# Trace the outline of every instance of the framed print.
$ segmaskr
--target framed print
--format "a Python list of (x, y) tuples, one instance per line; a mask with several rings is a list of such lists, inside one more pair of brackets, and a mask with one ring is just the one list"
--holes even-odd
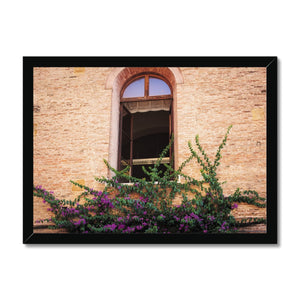
[(59, 243), (101, 243), (120, 244), (124, 243), (199, 244), (277, 244), (277, 57), (23, 57), (23, 118), (24, 134), (23, 153), (24, 157), (23, 218), (23, 244)]

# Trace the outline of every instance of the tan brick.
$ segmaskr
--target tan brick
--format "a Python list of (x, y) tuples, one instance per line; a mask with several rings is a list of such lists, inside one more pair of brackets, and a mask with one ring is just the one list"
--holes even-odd
[[(226, 181), (223, 187), (225, 194), (232, 194), (237, 187), (257, 190), (261, 196), (266, 197), (266, 68), (195, 68), (181, 67), (183, 83), (176, 85), (175, 79), (171, 77), (169, 68), (125, 68), (117, 79), (120, 82), (142, 70), (148, 70), (157, 72), (169, 79), (173, 87), (174, 93), (175, 121), (176, 125), (175, 142), (177, 151), (176, 166), (180, 165), (190, 154), (187, 144), (190, 139), (195, 146), (194, 140), (196, 133), (212, 161), (229, 125), (233, 125), (226, 147), (222, 150), (222, 158), (218, 173), (221, 182)], [(71, 187), (70, 180), (81, 178), (86, 185), (98, 189), (100, 184), (94, 181), (94, 177), (107, 176), (108, 172), (103, 160), (109, 157), (112, 97), (112, 88), (106, 88), (108, 78), (115, 68), (34, 68), (34, 185), (41, 185), (48, 190), (52, 190), (58, 198), (73, 199), (76, 192)], [(39, 199), (34, 199), (34, 218), (42, 218), (49, 215), (46, 205)], [(187, 175), (200, 178), (199, 165), (193, 161), (183, 170)]]

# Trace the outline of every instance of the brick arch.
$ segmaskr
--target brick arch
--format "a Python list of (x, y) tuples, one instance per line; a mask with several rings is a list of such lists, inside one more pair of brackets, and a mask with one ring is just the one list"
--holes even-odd
[(115, 83), (117, 85), (123, 84), (122, 85), (126, 82), (121, 82), (125, 80), (125, 81), (136, 74), (144, 72), (153, 72), (158, 73), (162, 75), (168, 79), (171, 83), (172, 85), (177, 84), (182, 84), (184, 81), (182, 73), (179, 67), (167, 67), (169, 68), (163, 67), (131, 67), (127, 68), (121, 67), (117, 67), (110, 73), (107, 79), (105, 88), (108, 89), (112, 89)]
[[(177, 109), (177, 84), (183, 84), (183, 77), (180, 69), (173, 67), (128, 67), (126, 68), (115, 68), (109, 75), (106, 82), (106, 89), (112, 89), (111, 112), (110, 142), (109, 145), (109, 163), (113, 168), (117, 169), (118, 159), (118, 154), (119, 121), (120, 97), (120, 93), (123, 86), (129, 79), (141, 73), (147, 72), (156, 73), (162, 76), (168, 80), (172, 87), (173, 92), (174, 118), (174, 134), (175, 132), (174, 147), (175, 157), (178, 157), (177, 154), (178, 153), (177, 148), (177, 119), (176, 115)], [(177, 161), (175, 158), (175, 168), (177, 168)], [(110, 177), (113, 175), (110, 171), (108, 175)]]

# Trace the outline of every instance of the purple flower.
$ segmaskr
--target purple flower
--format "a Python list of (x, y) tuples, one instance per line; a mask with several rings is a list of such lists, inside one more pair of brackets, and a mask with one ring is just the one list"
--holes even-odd
[(146, 215), (147, 213), (147, 211), (144, 211), (143, 214)]
[(117, 227), (117, 225), (113, 223), (113, 224), (106, 225), (102, 228), (107, 229), (111, 229), (109, 230), (114, 231)]
[(234, 203), (231, 208), (232, 209), (234, 209), (238, 207), (239, 206), (235, 203)]
[(130, 233), (130, 232), (134, 232), (135, 231), (135, 227), (127, 227), (127, 230), (126, 231)]
[(118, 227), (118, 230), (121, 230), (125, 228), (125, 225), (124, 224), (120, 224)]
[(190, 216), (195, 219), (199, 221), (200, 220), (199, 216), (193, 213), (191, 213)]
[(136, 202), (136, 206), (138, 209), (143, 207), (140, 203)]
[(86, 224), (86, 220), (84, 219), (80, 219), (76, 222), (73, 222), (74, 225), (81, 225), (81, 224), (85, 225)]
[(146, 198), (140, 197), (140, 200), (145, 203), (148, 202), (149, 198), (147, 196)]
[(227, 221), (224, 221), (221, 226), (220, 231), (223, 230), (225, 230), (229, 228), (229, 226), (225, 226), (226, 222)]
[(190, 216), (186, 215), (184, 218), (185, 221), (187, 222), (191, 219)]

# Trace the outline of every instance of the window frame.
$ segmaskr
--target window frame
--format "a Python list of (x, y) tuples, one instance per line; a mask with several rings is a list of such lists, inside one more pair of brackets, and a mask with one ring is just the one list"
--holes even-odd
[[(132, 114), (125, 108), (124, 104), (128, 102), (154, 101), (165, 100), (171, 100), (170, 108), (169, 113), (169, 142), (174, 132), (174, 114), (173, 95), (173, 91), (172, 86), (168, 80), (164, 77), (159, 74), (151, 72), (144, 72), (132, 77), (128, 80), (124, 84), (120, 91), (120, 96), (119, 133), (118, 158), (117, 167), (120, 172), (121, 168), (121, 160), (122, 144), (123, 110), (126, 109), (131, 116), (130, 153), (130, 174), (131, 174), (133, 158), (132, 156), (133, 142), (133, 137), (132, 133), (133, 127), (133, 121)], [(151, 77), (156, 78), (161, 80), (167, 84), (170, 90), (171, 94), (154, 96), (149, 96), (149, 78)], [(140, 78), (145, 78), (144, 85), (144, 96), (142, 97), (123, 98), (124, 92), (129, 85)], [(174, 155), (174, 148), (172, 144), (169, 150), (170, 165), (175, 160)]]
[[(173, 93), (171, 84), (162, 76), (158, 74), (149, 72), (145, 72), (147, 73), (141, 73), (131, 78), (125, 83), (120, 92), (120, 102), (131, 102), (155, 100), (173, 100)], [(171, 92), (172, 93), (167, 95), (149, 96), (149, 77), (153, 77), (161, 80), (165, 82), (168, 86)], [(145, 78), (144, 91), (144, 95), (145, 96), (141, 97), (123, 98), (123, 96), (124, 92), (129, 85), (135, 81), (142, 78)]]

